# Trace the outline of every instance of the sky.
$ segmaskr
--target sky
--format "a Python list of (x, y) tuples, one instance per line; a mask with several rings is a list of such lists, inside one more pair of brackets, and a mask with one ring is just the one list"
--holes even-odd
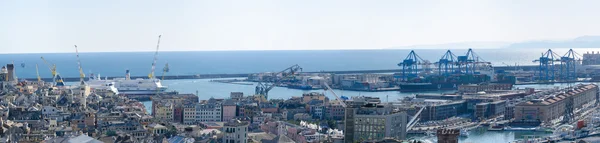
[(600, 35), (600, 21), (598, 17), (600, 1), (558, 0), (380, 0), (373, 1), (355, 0), (187, 0), (98, 0), (94, 1), (82, 0), (8, 0), (0, 2), (0, 53), (51, 53), (74, 52), (74, 45), (78, 45), (80, 52), (100, 52), (155, 51), (158, 35), (162, 35), (160, 51), (210, 51), (233, 50), (319, 50), (342, 49), (384, 49), (402, 46), (477, 41), (490, 41), (513, 42), (536, 40), (564, 40), (586, 35)]

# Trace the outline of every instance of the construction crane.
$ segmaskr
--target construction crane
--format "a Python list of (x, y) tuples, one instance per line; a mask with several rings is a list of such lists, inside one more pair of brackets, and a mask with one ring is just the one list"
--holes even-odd
[(161, 35), (159, 35), (158, 38), (158, 40), (156, 48), (156, 52), (155, 52), (153, 61), (151, 71), (149, 75), (148, 74), (149, 79), (153, 79), (155, 78), (154, 75), (156, 64), (158, 52), (160, 43)]
[(349, 107), (345, 104), (344, 100), (342, 100), (342, 98), (335, 93), (329, 85), (325, 82), (323, 82), (323, 84), (330, 93), (334, 95), (336, 99), (340, 101), (340, 105), (345, 108)]
[(74, 46), (76, 50), (77, 61), (79, 70), (80, 78), (80, 83), (82, 84), (84, 83), (85, 73), (83, 72), (79, 56), (78, 49), (77, 45), (74, 45)]
[[(336, 99), (340, 101), (341, 102), (339, 102), (342, 107), (346, 109), (344, 110), (347, 112), (354, 112), (354, 108), (353, 107), (349, 107), (340, 96), (337, 95), (328, 84), (324, 82), (323, 85), (327, 88), (324, 90), (327, 90), (332, 94), (334, 95)], [(419, 120), (420, 119), (419, 116), (426, 107), (422, 106), (419, 111), (417, 111), (415, 115), (413, 117), (408, 123), (406, 127), (406, 131), (409, 131)], [(345, 116), (345, 120), (346, 124), (353, 124), (353, 119), (349, 120), (346, 117), (347, 115)], [(346, 133), (352, 133), (347, 131), (346, 131)], [(354, 135), (349, 135), (352, 136)], [(354, 113), (350, 113), (352, 114)]]
[(41, 83), (42, 82), (41, 78), (39, 74), (38, 64), (36, 64), (36, 72), (38, 83)]
[[(281, 75), (282, 78), (280, 79), (276, 77), (271, 81), (267, 81), (265, 82), (259, 81), (256, 87), (255, 92), (258, 95), (264, 95), (266, 100), (267, 98), (268, 100), (268, 92), (278, 84), (281, 80), (292, 76), (298, 73), (298, 71), (302, 71), (302, 68), (298, 65), (297, 64), (283, 70), (283, 71), (276, 73), (275, 76), (277, 76)], [(269, 84), (268, 82), (273, 82)]]
[(419, 120), (420, 119), (420, 115), (425, 108), (426, 110), (426, 106), (422, 106), (417, 112), (411, 120), (407, 123), (407, 127), (406, 129), (407, 133), (410, 129), (412, 129), (413, 126), (416, 125), (416, 124)]

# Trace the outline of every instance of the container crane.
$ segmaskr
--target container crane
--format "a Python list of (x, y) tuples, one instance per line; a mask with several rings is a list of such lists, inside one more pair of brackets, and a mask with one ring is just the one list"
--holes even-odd
[(438, 67), (438, 74), (440, 75), (449, 76), (452, 72), (453, 74), (454, 70), (456, 63), (456, 55), (454, 55), (449, 49), (440, 59), (437, 63), (435, 63)]
[(464, 69), (465, 74), (475, 74), (477, 65), (483, 64), (490, 65), (492, 64), (490, 62), (486, 62), (478, 55), (471, 49), (468, 49), (467, 53), (463, 56), (457, 56), (457, 62), (456, 64), (460, 70)]
[[(268, 100), (268, 92), (278, 84), (281, 80), (282, 79), (276, 78), (270, 84), (266, 82), (264, 83), (261, 81), (259, 81), (257, 85), (255, 90), (255, 94), (260, 95), (264, 95), (266, 100), (267, 98)], [(287, 68), (282, 71), (275, 74), (276, 76), (281, 75), (283, 80), (284, 79), (290, 77), (298, 73), (298, 71), (302, 71), (302, 68), (298, 65), (297, 64)]]
[(158, 52), (160, 43), (161, 35), (159, 35), (158, 38), (158, 40), (156, 48), (156, 52), (155, 52), (153, 61), (151, 71), (149, 75), (148, 76), (149, 79), (153, 79), (155, 78), (154, 75), (156, 64)]
[(539, 62), (538, 79), (541, 81), (551, 81), (555, 80), (556, 70), (556, 65), (561, 63), (560, 62), (560, 56), (554, 52), (550, 49), (549, 50), (543, 53), (542, 54), (540, 58), (533, 61), (534, 62)]
[(83, 72), (79, 56), (78, 49), (77, 45), (74, 45), (74, 46), (76, 50), (77, 61), (79, 70), (80, 78), (80, 83), (83, 84), (84, 84), (85, 73)]
[(577, 80), (576, 65), (581, 64), (581, 58), (582, 56), (577, 53), (572, 49), (570, 49), (565, 55), (560, 58), (561, 65), (560, 66), (561, 80), (563, 80), (572, 81)]
[(415, 50), (411, 50), (411, 51), (405, 59), (400, 63), (397, 65), (402, 67), (402, 80), (404, 81), (408, 81), (418, 76), (419, 67), (424, 65), (428, 65), (429, 64), (428, 62), (424, 62), (424, 60), (417, 55), (414, 51)]

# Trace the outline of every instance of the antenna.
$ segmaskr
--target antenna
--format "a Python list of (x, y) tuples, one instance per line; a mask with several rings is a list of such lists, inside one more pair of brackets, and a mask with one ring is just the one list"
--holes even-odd
[(159, 34), (158, 39), (156, 50), (153, 61), (151, 71), (151, 73), (147, 76), (151, 79), (155, 78), (154, 77), (154, 74), (156, 65), (157, 57), (159, 48), (161, 35), (160, 36)]

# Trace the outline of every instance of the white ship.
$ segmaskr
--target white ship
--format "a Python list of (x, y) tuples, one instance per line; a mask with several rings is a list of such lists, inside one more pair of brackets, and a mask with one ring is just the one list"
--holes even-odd
[(118, 91), (119, 95), (153, 95), (158, 93), (162, 93), (166, 91), (167, 87), (162, 85), (160, 79), (153, 78), (147, 79), (138, 78), (131, 80), (130, 77), (129, 70), (127, 69), (125, 78), (106, 79), (94, 78), (90, 78), (86, 83), (91, 86), (96, 86), (113, 84), (113, 85)]
[[(136, 78), (138, 79), (131, 80), (129, 70), (126, 70), (125, 78), (117, 78), (110, 80), (106, 79), (102, 80), (98, 75), (98, 78), (91, 78), (87, 83), (90, 85), (99, 85), (114, 84), (114, 87), (116, 87), (120, 95), (128, 95), (126, 96), (135, 95), (153, 95), (165, 92), (167, 88), (161, 84), (161, 80), (154, 77), (154, 72), (155, 70), (159, 47), (161, 35), (158, 35), (158, 41), (156, 51), (154, 55), (154, 58), (151, 69), (151, 73), (148, 75), (149, 79)], [(164, 72), (168, 72), (168, 64), (163, 71), (164, 76)]]

